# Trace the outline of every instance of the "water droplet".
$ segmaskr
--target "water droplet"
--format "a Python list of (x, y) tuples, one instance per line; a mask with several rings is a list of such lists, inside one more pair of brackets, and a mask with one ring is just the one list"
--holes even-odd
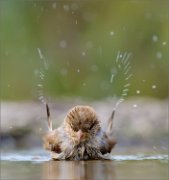
[(44, 75), (40, 70), (39, 72), (39, 76), (43, 81), (44, 77)]
[(122, 96), (127, 96), (127, 93), (123, 93)]
[(125, 78), (126, 81), (130, 79), (133, 75), (134, 74), (129, 74), (128, 77)]
[(121, 98), (116, 102), (115, 107), (115, 111), (117, 109), (121, 102), (122, 103), (124, 100), (124, 98)]
[(37, 48), (37, 50), (41, 60), (43, 60), (43, 63), (46, 70), (48, 69), (48, 64), (45, 58), (42, 53), (40, 48)]
[(63, 7), (64, 11), (69, 11), (70, 10), (69, 5), (64, 5)]
[(156, 89), (156, 85), (152, 85), (152, 89)]
[(93, 44), (92, 41), (88, 41), (86, 44), (86, 48), (90, 49), (93, 48)]
[(124, 84), (124, 88), (128, 87), (132, 84), (129, 83), (125, 85)]
[(111, 33), (110, 31), (110, 35), (113, 36), (114, 34), (113, 30)]
[(140, 90), (137, 90), (136, 93), (139, 94), (140, 94)]
[(82, 52), (82, 56), (85, 56), (86, 54), (86, 52)]
[(162, 44), (164, 47), (167, 43), (166, 42), (162, 42)]
[(123, 102), (125, 100), (122, 98), (120, 98), (119, 103)]
[(40, 96), (39, 99), (41, 100), (45, 97), (42, 96)]
[(41, 51), (40, 48), (37, 48), (40, 58), (41, 59), (43, 59), (43, 56)]
[(43, 85), (41, 84), (37, 84), (38, 87), (43, 87)]
[(64, 40), (62, 40), (59, 42), (59, 46), (62, 48), (66, 48), (67, 44), (68, 43)]
[(127, 92), (129, 89), (125, 88), (127, 89), (123, 89), (123, 92)]
[(129, 66), (124, 73), (126, 75), (127, 75), (131, 68), (131, 66)]
[(134, 104), (133, 107), (136, 108), (137, 106), (137, 104)]
[[(122, 61), (125, 65), (125, 63), (123, 62), (127, 61), (128, 57), (127, 59), (127, 54), (126, 51), (123, 55), (121, 62)], [(125, 60), (126, 61), (124, 61), (124, 60)]]
[(120, 55), (120, 51), (118, 51), (116, 58), (116, 63), (118, 63)]
[(55, 9), (56, 7), (56, 2), (52, 4), (52, 8)]
[(158, 36), (157, 35), (153, 35), (152, 37), (152, 41), (155, 42), (159, 41), (158, 40)]
[(112, 83), (114, 78), (114, 74), (112, 74), (110, 79), (110, 83)]
[(34, 75), (37, 76), (39, 75), (39, 70), (37, 69), (34, 70)]
[(127, 70), (130, 65), (130, 62), (129, 62), (124, 66), (124, 70)]
[(157, 52), (156, 55), (157, 59), (161, 59), (162, 57), (162, 53), (161, 52)]
[(78, 5), (75, 3), (74, 2), (71, 6), (71, 9), (74, 11), (78, 10)]
[(46, 102), (46, 101), (43, 95), (41, 95), (40, 97), (39, 95), (39, 99), (44, 105)]

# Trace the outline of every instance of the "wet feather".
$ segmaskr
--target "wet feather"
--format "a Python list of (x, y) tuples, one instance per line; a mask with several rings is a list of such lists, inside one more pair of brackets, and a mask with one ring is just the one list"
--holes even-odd
[(101, 128), (99, 120), (96, 113), (92, 107), (86, 106), (76, 106), (70, 110), (64, 120), (63, 124), (58, 128), (52, 131), (52, 123), (50, 119), (49, 105), (46, 105), (47, 111), (48, 122), (48, 126), (49, 132), (45, 135), (44, 139), (44, 148), (51, 152), (51, 157), (56, 160), (78, 160), (105, 159), (109, 159), (108, 155), (114, 147), (116, 143), (112, 135), (113, 120), (115, 111), (113, 111), (111, 116), (108, 121), (108, 125), (106, 131)]

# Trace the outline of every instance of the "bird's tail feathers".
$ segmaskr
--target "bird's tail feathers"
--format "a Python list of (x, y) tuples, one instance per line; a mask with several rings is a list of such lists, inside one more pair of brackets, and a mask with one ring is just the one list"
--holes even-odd
[(52, 131), (52, 122), (50, 116), (50, 112), (48, 104), (46, 102), (46, 107), (47, 115), (47, 119), (48, 127), (49, 131)]

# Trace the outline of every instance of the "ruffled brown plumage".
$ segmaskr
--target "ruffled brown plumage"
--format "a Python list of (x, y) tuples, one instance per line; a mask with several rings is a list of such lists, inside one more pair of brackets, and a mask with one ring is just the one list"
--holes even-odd
[(107, 153), (110, 153), (113, 147), (115, 146), (116, 142), (112, 136), (112, 126), (114, 114), (114, 110), (111, 117), (110, 120), (109, 118), (107, 129), (103, 129), (98, 118), (96, 113), (92, 107), (86, 106), (76, 106), (69, 111), (63, 123), (58, 129), (52, 130), (52, 124), (50, 120), (50, 115), (48, 105), (47, 106), (48, 122), (48, 126), (50, 131), (45, 135), (44, 139), (44, 148), (51, 152), (52, 159), (61, 160), (77, 160), (100, 159), (108, 159)]

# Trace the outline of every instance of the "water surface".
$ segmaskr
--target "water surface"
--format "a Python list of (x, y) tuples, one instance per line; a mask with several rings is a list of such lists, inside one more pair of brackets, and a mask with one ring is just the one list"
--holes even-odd
[(103, 161), (98, 160), (90, 161), (54, 161), (50, 160), (50, 156), (44, 152), (37, 151), (33, 152), (22, 151), (15, 153), (1, 153), (1, 179), (37, 179), (94, 179), (98, 180), (109, 179), (117, 179), (121, 180), (129, 179), (156, 180), (169, 179), (168, 168), (168, 155), (164, 154), (142, 155), (144, 154), (128, 155), (112, 155), (112, 160), (108, 161), (109, 160)]

